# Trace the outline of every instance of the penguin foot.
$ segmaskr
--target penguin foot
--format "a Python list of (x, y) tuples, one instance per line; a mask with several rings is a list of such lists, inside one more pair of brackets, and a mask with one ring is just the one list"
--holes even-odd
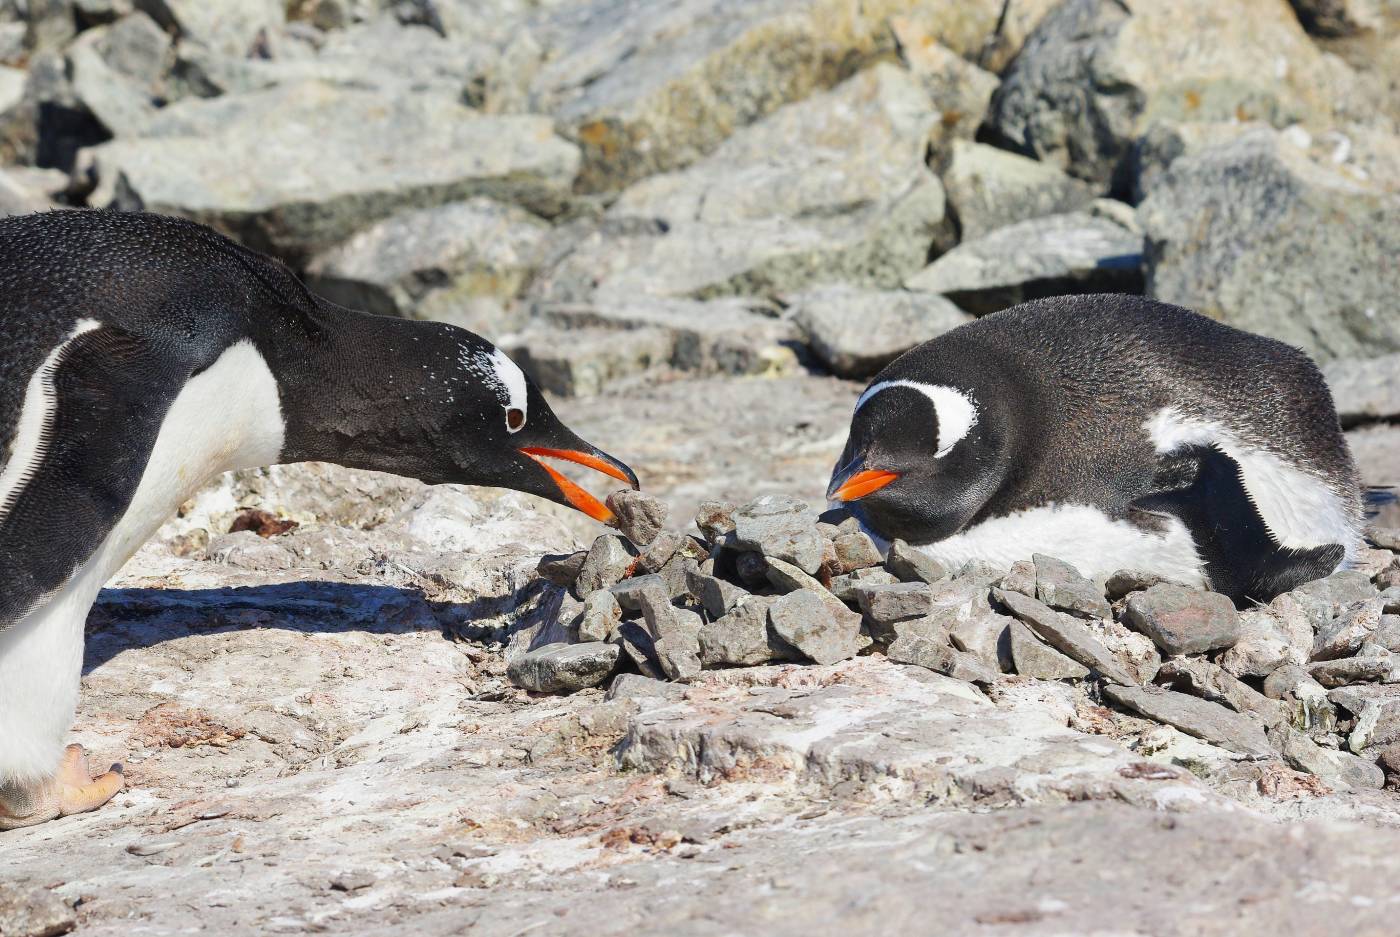
[(125, 784), (120, 765), (112, 765), (111, 769), (96, 779), (92, 777), (84, 749), (80, 745), (74, 744), (67, 747), (57, 775), (52, 779), (29, 788), (13, 784), (0, 786), (0, 830), (16, 829), (35, 825), (60, 817), (94, 810), (102, 806), (124, 788)]

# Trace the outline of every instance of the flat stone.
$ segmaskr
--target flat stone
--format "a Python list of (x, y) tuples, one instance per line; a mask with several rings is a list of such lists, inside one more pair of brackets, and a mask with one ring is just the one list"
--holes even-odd
[(1153, 687), (1131, 687), (1106, 684), (1103, 689), (1106, 698), (1154, 720), (1174, 727), (1187, 734), (1243, 754), (1259, 756), (1268, 756), (1272, 751), (1261, 727), (1252, 719), (1218, 704), (1184, 694)]
[(537, 575), (549, 582), (563, 588), (571, 588), (577, 579), (588, 556), (589, 551), (579, 551), (571, 554), (548, 554), (542, 557), (537, 567)]
[(669, 509), (664, 502), (643, 492), (629, 489), (622, 489), (609, 495), (606, 504), (615, 514), (615, 525), (626, 538), (640, 548), (653, 543), (662, 532), (669, 521)]
[(1312, 661), (1325, 661), (1345, 657), (1355, 653), (1361, 646), (1379, 627), (1381, 622), (1383, 603), (1374, 597), (1346, 605), (1337, 616), (1317, 631), (1311, 654)]
[(872, 568), (880, 565), (884, 559), (871, 538), (863, 532), (838, 535), (833, 541), (841, 574), (849, 573), (859, 569)]
[(1229, 647), (1240, 638), (1240, 617), (1230, 599), (1221, 594), (1202, 591), (1164, 582), (1129, 597), (1123, 616), (1124, 623), (1151, 638), (1164, 653), (1170, 655), (1203, 653), (1210, 650)]
[(716, 501), (705, 501), (700, 506), (695, 517), (695, 523), (710, 544), (718, 544), (723, 537), (735, 530), (734, 505)]
[(639, 566), (649, 572), (660, 572), (679, 553), (698, 562), (708, 556), (708, 551), (697, 541), (684, 535), (670, 531), (661, 531), (654, 540), (642, 549), (639, 555)]
[[(974, 611), (966, 617), (960, 617), (960, 609), (951, 609), (953, 621), (948, 625), (949, 641), (958, 649), (974, 655), (991, 667), (1010, 672), (1012, 660), (1011, 648), (1009, 642), (1009, 627), (1015, 619), (992, 612), (990, 607)], [(941, 609), (933, 613), (946, 621), (948, 609)]]
[(1384, 657), (1355, 657), (1324, 661), (1312, 664), (1308, 669), (1312, 677), (1325, 687), (1339, 687), (1351, 684), (1381, 681), (1387, 679), (1394, 665), (1389, 654)]
[(749, 597), (749, 592), (722, 579), (695, 571), (689, 574), (687, 578), (689, 592), (703, 607), (712, 620), (720, 619)]
[(77, 926), (77, 917), (73, 908), (57, 895), (46, 889), (34, 886), (0, 883), (0, 933), (8, 937), (53, 937), (70, 932)]
[(891, 543), (886, 561), (886, 568), (902, 582), (917, 582), (932, 583), (948, 577), (949, 571), (943, 564), (902, 540), (897, 539)]
[(1080, 574), (1072, 565), (1053, 557), (1037, 554), (1033, 558), (1036, 574), (1036, 598), (1050, 607), (1083, 618), (1111, 618), (1112, 610), (1099, 588)]
[(647, 589), (640, 596), (641, 609), (647, 628), (654, 640), (654, 651), (662, 671), (669, 679), (686, 681), (698, 675), (701, 669), (698, 635), (704, 623), (700, 616), (686, 609), (677, 608), (663, 590)]
[(1315, 775), (1334, 787), (1345, 789), (1380, 789), (1384, 787), (1385, 777), (1383, 770), (1374, 763), (1349, 752), (1334, 750), (1318, 745), (1300, 731), (1284, 727), (1278, 747), (1285, 760), (1295, 769)]
[(703, 625), (698, 636), (701, 663), (704, 667), (723, 666), (752, 666), (793, 658), (792, 648), (772, 633), (769, 624), (769, 609), (778, 600), (774, 597), (749, 596), (739, 605), (725, 615)]
[(1271, 609), (1267, 608), (1253, 608), (1240, 613), (1240, 636), (1238, 641), (1218, 658), (1219, 664), (1228, 672), (1237, 677), (1249, 676), (1265, 677), (1284, 664), (1304, 664), (1311, 650), (1311, 628), (1307, 628), (1308, 642), (1306, 649), (1296, 647)]
[(582, 596), (601, 589), (607, 589), (622, 581), (632, 569), (636, 554), (621, 538), (614, 535), (601, 535), (595, 539), (589, 550), (575, 583), (575, 593)]
[(735, 512), (734, 544), (742, 549), (760, 552), (766, 557), (780, 559), (795, 565), (808, 574), (816, 573), (822, 562), (825, 539), (815, 530), (816, 516), (805, 503), (782, 496), (765, 496), (743, 506)]
[(1137, 681), (1099, 640), (1082, 624), (1070, 617), (1057, 613), (1039, 601), (1019, 593), (998, 588), (993, 591), (994, 598), (1013, 615), (1028, 625), (1035, 635), (1060, 652), (1114, 682), (1129, 686), (1137, 685)]
[(972, 320), (971, 316), (943, 297), (933, 294), (891, 290), (864, 289), (847, 285), (831, 285), (787, 297), (786, 301), (796, 322), (803, 331), (814, 355), (836, 375), (848, 378), (869, 378), (905, 351)]
[(855, 589), (856, 598), (863, 614), (870, 624), (872, 636), (880, 640), (882, 635), (888, 635), (891, 625), (897, 622), (926, 615), (932, 610), (932, 595), (927, 585), (922, 583), (897, 583), (893, 584), (860, 584)]
[(1083, 211), (1026, 220), (998, 229), (975, 240), (964, 241), (906, 279), (905, 286), (910, 290), (939, 293), (974, 315), (988, 314), (1032, 299), (1069, 293), (1100, 292), (1140, 292), (1142, 285), (1143, 236), (1113, 222)]
[(819, 593), (807, 590), (800, 590), (781, 597), (770, 606), (768, 612), (770, 625), (778, 637), (816, 663), (829, 664), (853, 657), (867, 643), (861, 638), (858, 619), (853, 615), (844, 619), (834, 614), (832, 609)]
[(1365, 750), (1391, 745), (1400, 741), (1400, 686), (1389, 685), (1362, 684), (1342, 687), (1329, 691), (1328, 699), (1353, 714), (1357, 718), (1347, 739), (1347, 746), (1353, 753), (1362, 754)]
[(1162, 577), (1154, 573), (1131, 570), (1117, 570), (1106, 580), (1105, 587), (1106, 597), (1111, 601), (1117, 601), (1134, 592), (1144, 591), (1155, 585), (1166, 581)]
[(1070, 176), (1052, 164), (1034, 160), (1006, 150), (968, 140), (954, 140), (941, 174), (951, 207), (958, 217), (963, 240), (974, 240), (1002, 227), (1030, 219), (1086, 208), (1098, 194), (1092, 186)]
[[(649, 574), (625, 579), (603, 591), (608, 592), (623, 610), (631, 612), (641, 611), (643, 605), (643, 595), (649, 591), (657, 591), (670, 599), (675, 597), (665, 577), (660, 574)], [(683, 587), (680, 591), (685, 592)]]
[(1291, 724), (1300, 730), (1331, 732), (1337, 723), (1338, 715), (1327, 690), (1310, 675), (1303, 667), (1295, 665), (1284, 665), (1264, 680), (1263, 691), (1267, 698), (1280, 700), (1291, 707)]
[(605, 695), (606, 701), (652, 699), (669, 700), (673, 701), (683, 699), (685, 694), (685, 687), (672, 683), (643, 676), (639, 674), (624, 673), (618, 675), (613, 681)]
[(1174, 690), (1186, 692), (1212, 702), (1221, 703), (1240, 713), (1256, 717), (1266, 728), (1287, 722), (1291, 713), (1287, 705), (1277, 700), (1268, 698), (1212, 662), (1203, 658), (1178, 657), (1164, 661), (1155, 677), (1155, 683)]
[(654, 637), (640, 621), (623, 621), (616, 631), (616, 641), (642, 675), (655, 680), (665, 679), (667, 675), (662, 668), (656, 652)]
[[(1371, 525), (1367, 527), (1366, 534), (1369, 540), (1377, 546), (1395, 553), (1400, 553), (1400, 528)], [(1383, 359), (1369, 359), (1374, 361)]]
[(514, 685), (533, 692), (550, 693), (570, 692), (599, 685), (609, 677), (616, 667), (620, 652), (616, 645), (600, 642), (590, 642), (577, 644), (550, 644), (530, 651), (516, 659), (508, 668), (508, 677)]
[(929, 636), (914, 630), (897, 637), (890, 645), (886, 653), (888, 659), (897, 663), (912, 664), (966, 682), (986, 685), (996, 682), (1000, 674), (977, 656), (951, 647), (943, 636)]
[(1082, 679), (1089, 676), (1089, 669), (1043, 643), (1026, 625), (1019, 621), (1013, 621), (1009, 627), (1009, 644), (1011, 657), (1016, 673), (1024, 676), (1047, 680)]
[(580, 642), (595, 642), (608, 640), (622, 622), (622, 609), (616, 598), (611, 592), (602, 590), (588, 594), (583, 601), (583, 611), (579, 619), (578, 638)]
[(1012, 564), (1011, 568), (1003, 578), (1000, 584), (1003, 589), (1016, 592), (1033, 598), (1036, 597), (1036, 567), (1032, 561), (1020, 560)]
[(861, 584), (876, 585), (889, 585), (899, 582), (895, 575), (881, 568), (870, 568), (832, 577), (831, 584), (831, 592), (841, 600), (854, 603), (858, 601), (856, 591)]
[(600, 395), (621, 382), (669, 364), (675, 353), (675, 335), (661, 329), (638, 329), (627, 332), (625, 341), (619, 341), (621, 333), (608, 329), (573, 329), (563, 341), (558, 331), (528, 329), (515, 335), (513, 340), (506, 348), (508, 355), (543, 389), (556, 395), (576, 397)]

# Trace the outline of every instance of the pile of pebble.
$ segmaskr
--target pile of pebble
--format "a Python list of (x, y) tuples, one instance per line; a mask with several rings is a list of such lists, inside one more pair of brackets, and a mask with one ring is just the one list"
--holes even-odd
[(1376, 529), (1353, 567), (1241, 612), (1228, 597), (1124, 570), (1097, 584), (1060, 560), (1040, 554), (1004, 569), (973, 562), (953, 571), (897, 539), (884, 555), (855, 519), (838, 510), (820, 514), (794, 498), (767, 495), (740, 507), (708, 501), (694, 518), (699, 535), (670, 531), (665, 504), (640, 492), (622, 491), (609, 498), (620, 534), (599, 536), (588, 551), (542, 559), (539, 574), (567, 592), (560, 613), (570, 641), (537, 647), (513, 661), (508, 673), (515, 685), (537, 692), (565, 692), (599, 684), (623, 669), (661, 680), (688, 681), (705, 669), (788, 662), (828, 664), (869, 652), (984, 686), (1015, 677), (1086, 682), (1100, 700), (1244, 755), (1281, 757), (1294, 767), (1346, 787), (1380, 787), (1389, 775), (1400, 776), (1400, 531)]

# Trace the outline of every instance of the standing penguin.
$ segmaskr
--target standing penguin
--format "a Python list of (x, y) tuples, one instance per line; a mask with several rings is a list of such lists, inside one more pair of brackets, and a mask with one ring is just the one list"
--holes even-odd
[(1328, 575), (1353, 556), (1361, 542), (1362, 502), (1357, 476), (1323, 377), (1305, 354), (1280, 342), (1236, 330), (1180, 307), (1122, 294), (1052, 298), (1024, 304), (969, 323), (909, 351), (880, 372), (858, 400), (847, 444), (827, 496), (848, 506), (871, 532), (887, 540), (899, 538), (954, 567), (972, 559), (1005, 565), (1038, 552), (1061, 557), (1092, 578), (1131, 568), (1223, 592), (1237, 601), (1266, 600), (1303, 582)]
[(533, 382), (497, 347), (468, 331), (442, 324), (371, 316), (340, 308), (314, 296), (283, 266), (192, 222), (147, 214), (65, 211), (0, 220), (0, 663), (0, 830), (99, 807), (123, 787), (117, 770), (92, 780), (80, 747), (63, 745), (75, 713), (87, 613), (102, 585), (196, 489), (225, 470), (314, 459), (445, 483), (512, 488), (572, 506), (603, 522), (611, 519), (608, 509), (541, 460), (548, 457), (582, 464), (637, 487), (628, 467), (580, 439), (557, 419)]

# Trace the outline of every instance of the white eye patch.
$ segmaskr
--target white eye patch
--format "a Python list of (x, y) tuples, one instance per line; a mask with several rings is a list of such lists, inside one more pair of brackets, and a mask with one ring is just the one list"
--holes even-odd
[(978, 411), (975, 401), (963, 391), (947, 385), (935, 385), (906, 380), (879, 382), (867, 389), (858, 400), (855, 408), (857, 412), (871, 399), (882, 391), (895, 387), (906, 387), (917, 391), (927, 397), (933, 404), (938, 423), (938, 448), (934, 458), (942, 458), (978, 424)]
[(514, 433), (524, 428), (528, 420), (528, 390), (525, 376), (517, 364), (497, 348), (493, 348), (489, 353), (463, 348), (458, 359), (464, 368), (477, 376), (495, 391), (502, 404), (508, 431)]

